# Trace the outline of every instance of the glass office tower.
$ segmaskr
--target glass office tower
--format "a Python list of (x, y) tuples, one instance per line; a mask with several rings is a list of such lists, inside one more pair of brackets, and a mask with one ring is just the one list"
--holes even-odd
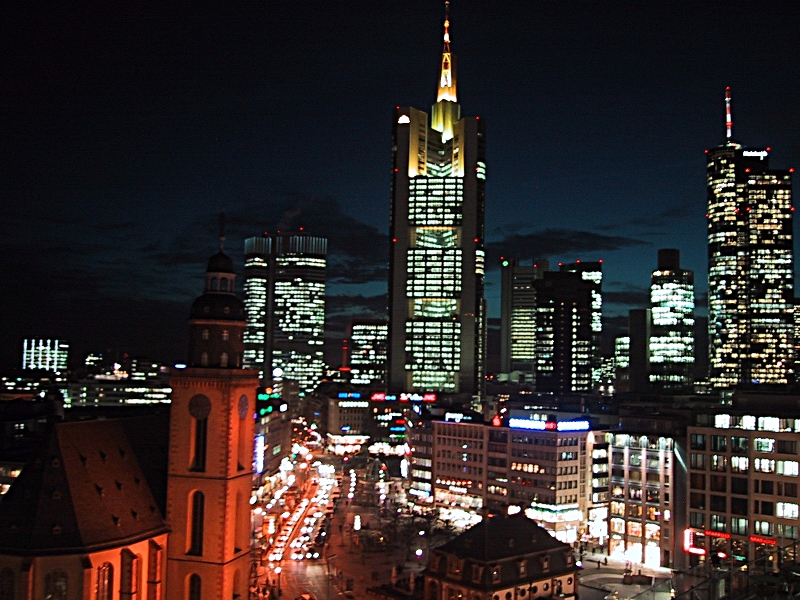
[(477, 117), (462, 117), (456, 94), (455, 58), (450, 51), (449, 20), (446, 16), (437, 101), (430, 114), (411, 107), (396, 107), (393, 121), (391, 213), (390, 217), (389, 348), (389, 388), (394, 391), (431, 391), (478, 394), (483, 388), (485, 341), (484, 261), (485, 145), (484, 121)]
[(315, 389), (324, 374), (323, 341), (325, 318), (325, 278), (327, 239), (300, 233), (283, 233), (245, 239), (245, 308), (247, 320), (244, 336), (245, 347), (244, 364), (246, 368), (258, 368), (265, 379), (289, 379), (297, 381), (301, 391), (309, 392)]
[(769, 170), (769, 149), (748, 150), (731, 138), (730, 89), (726, 93), (727, 123), (727, 140), (721, 145), (707, 151), (709, 294), (709, 380), (714, 388), (731, 388), (739, 385), (786, 384), (794, 379), (793, 324), (793, 247), (791, 191), (791, 170)]
[(658, 253), (658, 268), (652, 273), (650, 293), (651, 299), (651, 315), (652, 321), (649, 341), (650, 383), (658, 389), (666, 391), (682, 391), (691, 386), (694, 361), (694, 282), (693, 271), (680, 269), (680, 254), (678, 249), (660, 249)]

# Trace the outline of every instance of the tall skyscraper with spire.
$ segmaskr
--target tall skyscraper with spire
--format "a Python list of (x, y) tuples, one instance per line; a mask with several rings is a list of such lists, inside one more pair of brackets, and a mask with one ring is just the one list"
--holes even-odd
[(437, 97), (430, 114), (411, 107), (396, 107), (393, 120), (391, 212), (390, 216), (389, 347), (389, 388), (394, 391), (430, 391), (477, 394), (482, 388), (485, 346), (484, 249), (485, 178), (486, 174), (484, 121), (479, 117), (462, 117), (458, 102), (455, 57), (450, 50), (449, 19), (449, 2), (445, 2), (444, 40)]
[(731, 93), (726, 88), (726, 139), (724, 143), (707, 151), (709, 293), (708, 297), (709, 335), (709, 372), (711, 385), (720, 390), (741, 385), (786, 384), (793, 381), (793, 275), (793, 236), (791, 192), (791, 170), (769, 170), (769, 149), (747, 149), (732, 139)]

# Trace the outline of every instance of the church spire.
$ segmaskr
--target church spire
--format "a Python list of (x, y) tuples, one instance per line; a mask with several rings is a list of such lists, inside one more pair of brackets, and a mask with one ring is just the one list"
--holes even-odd
[(457, 102), (456, 83), (456, 72), (455, 57), (450, 51), (449, 14), (450, 0), (445, 0), (444, 42), (436, 104), (432, 107), (431, 120), (431, 128), (442, 133), (442, 141), (445, 142), (453, 138), (455, 123), (460, 120), (460, 106)]

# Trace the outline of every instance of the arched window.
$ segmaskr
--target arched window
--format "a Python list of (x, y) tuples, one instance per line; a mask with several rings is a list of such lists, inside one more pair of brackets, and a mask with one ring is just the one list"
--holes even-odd
[(218, 282), (217, 278), (212, 278), (211, 281), (211, 289), (212, 291), (216, 291), (218, 287)]
[(8, 568), (4, 568), (0, 573), (0, 600), (14, 600), (14, 572)]
[(45, 597), (49, 600), (66, 600), (68, 590), (67, 581), (67, 575), (62, 571), (52, 571), (45, 576)]
[(204, 340), (208, 340), (209, 338), (209, 331), (208, 329), (204, 329), (202, 332), (202, 339)]
[(221, 278), (220, 281), (220, 290), (223, 291), (228, 291), (228, 280), (225, 278)]
[(225, 341), (229, 341), (229, 331), (227, 330), (223, 330), (222, 333), (222, 340)]
[(188, 600), (201, 600), (201, 580), (200, 576), (196, 574), (192, 574), (189, 578)]
[(204, 514), (204, 494), (199, 491), (195, 491), (190, 497), (190, 507), (191, 511), (190, 515), (189, 548), (186, 554), (201, 556), (203, 552)]
[(208, 353), (204, 351), (201, 355), (201, 366), (206, 367), (208, 366)]
[(189, 412), (193, 420), (192, 427), (193, 443), (192, 450), (193, 452), (190, 470), (195, 471), (205, 471), (206, 467), (207, 439), (208, 419), (211, 409), (211, 402), (206, 396), (198, 395), (191, 398), (189, 402)]
[(228, 366), (228, 354), (224, 352), (223, 352), (220, 357), (220, 366), (224, 368)]
[(97, 600), (112, 600), (113, 588), (113, 566), (109, 563), (103, 563), (97, 571), (96, 596)]
[(122, 550), (121, 555), (120, 590), (120, 600), (131, 600), (139, 598), (139, 591), (141, 575), (141, 558), (126, 548)]
[(152, 540), (150, 540), (148, 546), (148, 569), (147, 596), (148, 600), (162, 598), (161, 590), (162, 586), (161, 578), (162, 574), (163, 548)]

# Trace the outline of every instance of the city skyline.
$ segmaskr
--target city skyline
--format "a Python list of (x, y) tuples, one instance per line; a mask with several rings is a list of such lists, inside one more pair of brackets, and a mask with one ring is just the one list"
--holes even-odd
[[(2, 59), (5, 155), (11, 157), (3, 187), (3, 248), (11, 291), (2, 314), (0, 367), (16, 366), (22, 337), (45, 335), (67, 339), (77, 351), (113, 346), (167, 360), (181, 357), (188, 331), (184, 319), (203, 263), (214, 246), (215, 215), (224, 207), (231, 223), (226, 248), (242, 276), (241, 240), (265, 231), (300, 227), (330, 240), (329, 316), (337, 328), (354, 315), (377, 316), (385, 300), (388, 253), (388, 119), (395, 105), (429, 106), (438, 69), (442, 13), (441, 2), (405, 4), (393, 11), (357, 2), (346, 7), (322, 6), (309, 13), (283, 7), (220, 16), (206, 10), (153, 7), (146, 20), (125, 12), (39, 15), (22, 7), (0, 26), (11, 49)], [(725, 141), (723, 89), (732, 86), (735, 137), (754, 147), (771, 146), (773, 168), (795, 167), (800, 156), (795, 112), (797, 40), (790, 29), (799, 9), (787, 3), (728, 9), (706, 6), (531, 7), (515, 2), (495, 11), (480, 10), (477, 2), (462, 0), (452, 5), (454, 51), (459, 57), (459, 99), (466, 113), (488, 119), (487, 228), (487, 296), (490, 319), (499, 317), (499, 254), (570, 261), (604, 259), (604, 316), (624, 318), (629, 307), (647, 307), (649, 276), (656, 247), (678, 247), (702, 294), (707, 286), (704, 151)], [(338, 345), (342, 333), (332, 328), (327, 341)]]

